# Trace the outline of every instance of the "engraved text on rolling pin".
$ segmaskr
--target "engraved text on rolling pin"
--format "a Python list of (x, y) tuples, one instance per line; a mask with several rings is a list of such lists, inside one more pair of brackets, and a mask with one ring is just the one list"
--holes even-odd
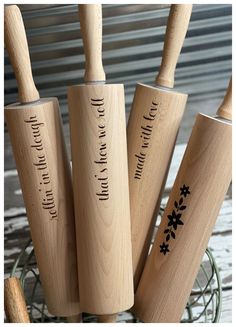
[(106, 131), (105, 109), (104, 104), (104, 98), (91, 98), (91, 105), (95, 112), (98, 123), (97, 125), (98, 147), (98, 151), (96, 160), (94, 160), (96, 167), (97, 172), (94, 175), (98, 182), (99, 188), (96, 194), (100, 201), (109, 200), (109, 192), (108, 169), (107, 164), (108, 158), (107, 147), (106, 136), (107, 138)]
[(40, 177), (40, 182), (37, 190), (41, 193), (41, 203), (43, 208), (49, 212), (51, 221), (58, 218), (57, 210), (56, 209), (50, 176), (48, 169), (47, 159), (45, 153), (40, 129), (44, 126), (44, 123), (38, 121), (37, 115), (35, 115), (28, 118), (24, 120), (26, 124), (29, 124), (32, 132), (33, 140), (31, 147), (36, 153), (36, 158), (33, 164), (36, 168), (39, 173)]
[(136, 160), (137, 160), (135, 173), (134, 178), (139, 180), (141, 179), (144, 166), (147, 154), (148, 149), (150, 144), (153, 128), (154, 121), (158, 112), (159, 103), (158, 103), (154, 100), (153, 99), (151, 107), (148, 113), (148, 114), (143, 115), (143, 122), (141, 126), (140, 136), (141, 140), (141, 148), (138, 154), (137, 153), (135, 154)]

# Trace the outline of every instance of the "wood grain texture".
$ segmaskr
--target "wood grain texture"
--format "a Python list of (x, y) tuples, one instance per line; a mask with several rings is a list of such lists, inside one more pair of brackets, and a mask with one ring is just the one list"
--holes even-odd
[(135, 290), (136, 289), (147, 257), (154, 226), (167, 176), (180, 124), (184, 111), (187, 99), (187, 95), (172, 91), (168, 91), (141, 84), (137, 84), (132, 108), (128, 123), (127, 132), (129, 175), (130, 199), (131, 220), (132, 248), (134, 279)]
[(23, 105), (15, 104), (5, 107), (5, 116), (18, 172), (35, 251), (46, 301), (50, 313), (61, 316), (68, 316), (80, 313), (77, 280), (77, 272), (76, 249), (71, 174), (63, 137), (58, 102), (56, 98), (47, 98), (33, 104)]
[[(145, 322), (179, 322), (196, 276), (202, 258), (214, 226), (218, 214), (231, 180), (231, 161), (232, 125), (199, 113), (197, 118), (184, 156), (177, 177), (170, 195), (168, 203), (150, 255), (147, 261), (135, 298), (134, 310), (137, 316)], [(175, 233), (175, 238), (171, 237), (167, 241), (167, 228)], [(174, 210), (176, 215), (181, 213), (181, 216), (174, 217)], [(173, 224), (178, 224), (176, 230)]]
[(19, 9), (16, 5), (11, 5), (9, 6), (5, 6), (4, 13), (4, 29), (5, 43), (8, 53), (10, 61), (14, 71), (18, 86), (19, 101), (23, 103), (39, 100), (39, 94), (35, 86), (34, 81), (32, 75), (30, 59), (28, 45), (25, 32), (24, 25), (22, 18), (21, 13)]
[[(138, 84), (136, 89), (127, 129), (128, 147), (129, 174), (131, 213), (132, 251), (133, 257), (134, 285), (135, 291), (138, 284), (147, 257), (156, 217), (160, 204), (162, 193), (164, 189), (180, 123), (183, 115), (187, 99), (187, 95), (166, 90), (166, 89), (150, 87), (146, 85)], [(156, 80), (156, 84), (165, 87), (173, 87), (175, 69), (188, 27), (192, 9), (192, 5), (172, 5), (167, 25), (161, 68)]]
[(170, 12), (168, 20), (166, 32), (163, 52), (161, 66), (158, 74), (156, 78), (156, 85), (173, 88), (174, 84), (175, 74), (175, 69), (184, 41), (187, 31), (191, 15), (192, 9), (192, 5), (188, 4), (176, 4), (171, 6)]
[(117, 315), (115, 313), (114, 315), (110, 315), (98, 316), (98, 322), (101, 323), (115, 323), (117, 319)]
[(8, 322), (13, 323), (30, 323), (29, 315), (28, 314), (26, 305), (24, 295), (19, 279), (15, 277), (10, 277), (4, 280), (4, 304), (5, 312)]
[(125, 115), (124, 104), (124, 90), (123, 85), (82, 85), (70, 87), (68, 91), (69, 113), (70, 118), (74, 199), (76, 219), (77, 248), (79, 265), (78, 269), (80, 285), (80, 295), (81, 307), (83, 311), (100, 315), (116, 313), (130, 308), (133, 304), (133, 285), (129, 198)]
[[(29, 229), (21, 194), (17, 173), (15, 170), (6, 170), (4, 174), (5, 182), (5, 201), (8, 199), (5, 206), (5, 243), (4, 248), (5, 260), (5, 277), (8, 277), (13, 265), (14, 261), (23, 247), (26, 243), (29, 237)], [(230, 290), (232, 287), (232, 201), (230, 196), (226, 196), (222, 206), (208, 246), (209, 246), (216, 260), (219, 269), (222, 282), (223, 301), (222, 302), (222, 312), (220, 322), (230, 322), (232, 318), (232, 300)], [(173, 184), (186, 147), (186, 145), (182, 144), (175, 147), (173, 158), (169, 173), (169, 181), (168, 188), (162, 200), (161, 206), (165, 207), (167, 203), (169, 191)], [(26, 276), (25, 289), (25, 297), (30, 299), (34, 279), (30, 274)], [(132, 322), (132, 314), (124, 312), (117, 315), (117, 322)], [(40, 309), (42, 306), (43, 297), (41, 289), (38, 289), (35, 297), (34, 304)], [(40, 315), (37, 309), (33, 309), (33, 317), (39, 317)], [(198, 302), (199, 313), (203, 306)], [(157, 225), (159, 225), (160, 218), (158, 216)], [(92, 317), (92, 321), (95, 321), (96, 317)], [(216, 287), (216, 282), (212, 287)], [(19, 271), (16, 272), (18, 277)], [(8, 137), (7, 133), (4, 137)], [(204, 318), (200, 321), (204, 322)], [(11, 203), (9, 200), (11, 197)], [(157, 230), (158, 226), (155, 229)]]
[(79, 4), (79, 15), (81, 30), (82, 37), (83, 39), (84, 51), (86, 59), (84, 80), (87, 82), (105, 81), (106, 79), (105, 73), (103, 68), (102, 59), (102, 4)]
[(67, 322), (70, 323), (82, 323), (83, 321), (82, 317), (82, 313), (80, 313), (77, 315), (67, 317)]
[(232, 78), (231, 76), (228, 87), (227, 92), (222, 103), (217, 112), (217, 116), (218, 116), (225, 119), (232, 120)]

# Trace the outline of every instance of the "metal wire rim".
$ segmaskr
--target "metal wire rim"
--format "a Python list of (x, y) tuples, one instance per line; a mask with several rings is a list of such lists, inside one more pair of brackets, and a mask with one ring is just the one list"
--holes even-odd
[[(207, 272), (203, 262), (201, 265), (200, 272), (205, 276), (206, 282), (203, 288), (199, 279), (197, 276), (195, 283), (198, 287), (197, 291), (192, 291), (190, 298), (186, 306), (185, 315), (188, 315), (180, 321), (183, 323), (190, 323), (199, 322), (204, 317), (204, 322), (216, 323), (219, 322), (222, 306), (222, 289), (221, 280), (218, 268), (212, 253), (209, 248), (205, 251), (211, 270), (209, 275)], [(10, 276), (18, 275), (23, 288), (24, 290), (27, 275), (31, 273), (35, 279), (31, 294), (26, 299), (28, 309), (31, 322), (39, 323), (40, 322), (66, 322), (65, 318), (51, 316), (47, 311), (47, 308), (45, 302), (41, 303), (41, 307), (38, 307), (34, 302), (37, 291), (37, 289), (41, 287), (40, 277), (38, 271), (34, 255), (34, 248), (31, 249), (33, 241), (29, 240), (24, 247), (14, 263)], [(90, 314), (85, 314), (83, 320), (85, 322), (94, 322), (96, 318)], [(203, 308), (197, 315), (194, 311), (196, 306), (201, 300), (203, 304)], [(130, 322), (141, 322), (134, 317), (132, 319), (128, 318)], [(214, 277), (216, 282), (216, 287), (213, 286)], [(38, 312), (38, 317), (35, 317), (35, 312)], [(30, 248), (30, 252), (27, 252)]]

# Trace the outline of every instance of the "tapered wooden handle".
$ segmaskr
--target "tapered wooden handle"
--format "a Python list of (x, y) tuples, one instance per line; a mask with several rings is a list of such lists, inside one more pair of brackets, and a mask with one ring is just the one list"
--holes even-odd
[(116, 321), (117, 316), (116, 314), (112, 314), (110, 315), (102, 315), (98, 316), (98, 322), (101, 323), (115, 323)]
[(82, 323), (83, 321), (82, 317), (82, 313), (79, 313), (79, 314), (67, 317), (67, 322), (70, 323)]
[(86, 61), (85, 68), (85, 73), (84, 78), (85, 82), (90, 82), (105, 81), (106, 78), (102, 62), (102, 6), (99, 4), (80, 4), (79, 7), (79, 14), (81, 30), (83, 40), (85, 56)]
[(176, 66), (186, 34), (188, 27), (191, 15), (192, 9), (192, 5), (188, 4), (176, 4), (171, 6), (170, 12), (168, 20), (166, 32), (162, 60), (160, 70), (156, 78), (155, 84), (162, 86), (172, 88), (174, 87), (174, 82), (175, 70)]
[(227, 92), (222, 103), (217, 112), (217, 116), (230, 120), (232, 120), (232, 76), (231, 78), (228, 87)]
[(19, 99), (21, 103), (25, 103), (35, 101), (39, 99), (39, 94), (35, 86), (34, 81), (32, 75), (30, 59), (28, 45), (24, 25), (21, 14), (20, 9), (15, 5), (5, 6), (4, 21), (5, 43), (12, 66), (17, 80), (18, 86)]
[(28, 314), (26, 305), (22, 288), (19, 279), (16, 277), (11, 277), (4, 280), (4, 301), (5, 311), (8, 322), (13, 323), (30, 323), (30, 320)]

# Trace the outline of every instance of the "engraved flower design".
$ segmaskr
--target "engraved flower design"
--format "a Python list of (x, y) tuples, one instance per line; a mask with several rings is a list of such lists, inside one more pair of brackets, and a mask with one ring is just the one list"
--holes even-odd
[(164, 243), (160, 245), (160, 252), (164, 254), (165, 256), (167, 252), (171, 252), (169, 250), (169, 245), (164, 242), (162, 242)]
[(183, 187), (180, 187), (180, 191), (181, 191), (180, 195), (183, 195), (185, 198), (189, 193), (190, 195), (189, 186), (186, 186), (184, 183)]
[(178, 227), (178, 225), (184, 225), (184, 223), (181, 219), (182, 214), (183, 212), (187, 207), (184, 203), (184, 198), (186, 198), (190, 192), (190, 187), (183, 184), (183, 185), (180, 189), (180, 196), (179, 200), (175, 200), (173, 206), (174, 204), (174, 209), (172, 210), (172, 214), (167, 215), (168, 220), (168, 224), (164, 230), (166, 244), (164, 241), (160, 246), (160, 253), (163, 253), (165, 256), (167, 252), (170, 252), (169, 246), (168, 242), (172, 239), (176, 239), (177, 234), (173, 231), (175, 230), (176, 231)]
[(171, 215), (168, 215), (169, 223), (168, 221), (168, 226), (174, 226), (172, 227), (176, 230), (178, 225), (184, 225), (183, 221), (181, 221), (181, 214), (179, 213), (180, 214), (176, 214), (175, 210), (173, 210)]

